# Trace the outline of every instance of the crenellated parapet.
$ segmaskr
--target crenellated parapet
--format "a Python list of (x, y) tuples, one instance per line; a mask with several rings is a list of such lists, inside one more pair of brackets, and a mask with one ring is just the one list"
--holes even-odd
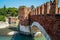
[(50, 12), (52, 14), (58, 14), (58, 0), (51, 0), (50, 3), (51, 7)]
[(50, 2), (47, 2), (42, 5), (35, 8), (35, 12), (36, 16), (38, 13), (39, 15), (42, 14), (58, 14), (58, 10), (59, 12), (58, 7), (58, 0), (53, 0), (55, 1), (50, 0)]
[(42, 6), (42, 14), (44, 14), (44, 3)]
[(50, 7), (50, 2), (47, 2), (45, 8), (46, 6), (46, 10), (47, 12), (45, 13), (49, 14), (50, 13), (50, 9), (51, 5)]
[(42, 6), (40, 6), (40, 16), (42, 13)]
[[(30, 14), (35, 15), (39, 15), (44, 14), (42, 15), (46, 14), (50, 14), (54, 15), (55, 14), (59, 14), (58, 1), (59, 0), (50, 0), (50, 2), (47, 2), (43, 4), (40, 6), (39, 6), (32, 10), (30, 10)], [(27, 13), (27, 10), (26, 12), (27, 7), (25, 8), (20, 8), (19, 12), (20, 10), (21, 12), (19, 13), (21, 13), (23, 14), (24, 13), (28, 14)], [(23, 9), (23, 13), (22, 12), (22, 11)], [(29, 7), (28, 9), (30, 9)], [(25, 11), (24, 12), (24, 10), (25, 10)], [(28, 12), (29, 12), (29, 11), (28, 10)]]
[(60, 8), (58, 8), (58, 14), (60, 14)]
[(37, 7), (37, 15), (40, 15), (40, 9), (41, 8)]

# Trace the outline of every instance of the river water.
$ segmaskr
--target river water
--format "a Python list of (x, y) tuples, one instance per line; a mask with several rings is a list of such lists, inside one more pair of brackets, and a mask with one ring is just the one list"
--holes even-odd
[(12, 36), (0, 36), (0, 40), (45, 40), (47, 39), (43, 36), (41, 36), (37, 38), (30, 36), (21, 35), (18, 33)]

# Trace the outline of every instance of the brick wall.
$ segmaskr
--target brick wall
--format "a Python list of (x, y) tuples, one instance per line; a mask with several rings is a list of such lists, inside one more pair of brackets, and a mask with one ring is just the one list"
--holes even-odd
[(44, 28), (46, 31), (50, 36), (52, 40), (60, 40), (59, 36), (60, 38), (60, 30), (59, 32), (60, 28), (59, 30), (60, 26), (59, 28), (60, 23), (60, 19), (56, 19), (55, 14), (54, 16), (50, 15), (43, 15), (41, 19), (41, 16), (36, 15), (34, 16), (30, 16), (31, 22), (30, 20), (31, 23), (35, 21), (40, 23)]

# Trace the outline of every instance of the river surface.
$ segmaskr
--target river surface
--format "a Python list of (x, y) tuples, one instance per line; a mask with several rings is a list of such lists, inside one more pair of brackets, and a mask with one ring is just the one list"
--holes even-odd
[(41, 36), (37, 38), (30, 36), (21, 35), (18, 33), (12, 36), (0, 36), (0, 40), (46, 40), (44, 36)]
[[(37, 37), (28, 36), (24, 35), (19, 35), (21, 34), (17, 33), (11, 36), (0, 36), (0, 40), (46, 40), (46, 39), (44, 35)], [(12, 27), (13, 28), (6, 28), (0, 29), (0, 35), (7, 35), (9, 32), (14, 31), (19, 31), (17, 29)], [(44, 31), (44, 30), (43, 29), (43, 31)]]

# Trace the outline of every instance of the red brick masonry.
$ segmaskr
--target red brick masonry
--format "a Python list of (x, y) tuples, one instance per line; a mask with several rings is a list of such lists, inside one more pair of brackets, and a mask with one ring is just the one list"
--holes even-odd
[(34, 10), (29, 8), (25, 7), (19, 9), (19, 19), (21, 24), (26, 26), (30, 24), (30, 25), (33, 24), (31, 23), (35, 21), (40, 23), (44, 28), (46, 31), (50, 36), (52, 40), (60, 40), (60, 8), (58, 8), (58, 0), (54, 0), (52, 3), (52, 1), (45, 3), (39, 7), (35, 8)]
[(49, 34), (52, 39), (53, 40), (60, 40), (60, 17), (59, 19), (60, 15), (56, 15), (52, 16), (52, 15), (47, 14), (45, 15), (41, 15), (43, 16), (38, 15), (30, 16), (30, 23), (35, 21), (40, 23), (44, 28), (48, 34)]

